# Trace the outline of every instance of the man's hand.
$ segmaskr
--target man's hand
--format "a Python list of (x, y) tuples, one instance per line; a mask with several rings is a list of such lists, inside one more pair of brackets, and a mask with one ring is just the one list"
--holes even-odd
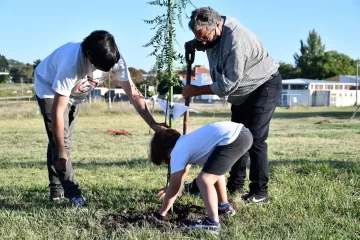
[(185, 43), (185, 49), (191, 51), (195, 50), (200, 51), (204, 51), (206, 50), (206, 46), (202, 42), (195, 39), (191, 40)]
[(157, 195), (158, 198), (161, 199), (164, 197), (165, 197), (167, 188), (168, 187), (164, 187), (164, 188), (159, 189)]
[(67, 159), (63, 158), (59, 158), (55, 160), (55, 168), (60, 171), (62, 172), (66, 172)]
[(190, 97), (197, 96), (201, 95), (200, 88), (198, 86), (192, 85), (188, 85), (183, 88), (182, 94), (184, 98), (188, 98)]

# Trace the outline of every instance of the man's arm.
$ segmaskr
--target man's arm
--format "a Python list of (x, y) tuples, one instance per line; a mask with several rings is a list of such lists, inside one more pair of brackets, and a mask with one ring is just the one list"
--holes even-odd
[(234, 89), (237, 89), (243, 79), (246, 59), (245, 49), (238, 44), (233, 47), (233, 48), (226, 57), (225, 64), (225, 69), (221, 72), (215, 72), (215, 78), (210, 86), (211, 89), (217, 96), (222, 97), (228, 96), (232, 93)]
[(184, 98), (185, 98), (202, 95), (213, 95), (216, 94), (212, 91), (211, 86), (212, 85), (195, 86), (196, 85), (188, 85), (184, 87), (182, 93)]
[(156, 122), (151, 114), (144, 98), (140, 91), (136, 88), (135, 84), (133, 83), (131, 79), (127, 80), (129, 81), (120, 81), (122, 87), (129, 98), (131, 102), (139, 114), (144, 120), (154, 131), (158, 131), (162, 129), (166, 129), (166, 127), (162, 126)]
[(56, 168), (61, 171), (66, 171), (66, 162), (68, 158), (65, 148), (64, 139), (64, 116), (63, 116), (65, 109), (67, 106), (69, 99), (69, 97), (61, 95), (57, 93), (54, 96), (52, 109), (51, 116), (51, 125), (53, 137), (54, 141), (56, 145), (57, 153), (55, 165)]
[(184, 98), (202, 95), (208, 95), (215, 94), (220, 97), (228, 96), (232, 91), (238, 87), (240, 83), (243, 78), (243, 74), (245, 65), (246, 58), (244, 52), (241, 51), (240, 47), (235, 46), (230, 52), (226, 58), (225, 63), (225, 68), (222, 73), (217, 72), (212, 84), (211, 85), (195, 86), (191, 85), (185, 86), (183, 90), (183, 94)]
[(168, 188), (166, 189), (166, 193), (164, 201), (162, 206), (159, 212), (160, 215), (165, 216), (175, 201), (177, 196), (179, 192), (182, 188), (181, 188), (184, 179), (187, 174), (190, 167), (190, 165), (187, 165), (184, 170), (182, 170), (172, 174), (170, 178), (170, 182)]

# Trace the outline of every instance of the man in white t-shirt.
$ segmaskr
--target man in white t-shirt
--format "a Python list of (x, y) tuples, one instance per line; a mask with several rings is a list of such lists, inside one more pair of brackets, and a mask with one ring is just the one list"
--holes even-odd
[(191, 223), (190, 227), (197, 229), (210, 230), (211, 232), (218, 233), (220, 228), (218, 212), (228, 214), (232, 216), (236, 213), (229, 203), (227, 197), (225, 175), (228, 171), (252, 145), (253, 139), (252, 135), (248, 129), (241, 124), (228, 121), (217, 122), (206, 125), (186, 135), (181, 136), (179, 132), (174, 129), (166, 129), (155, 133), (150, 145), (150, 157), (152, 162), (157, 165), (170, 161), (171, 174), (169, 186), (160, 190), (158, 194), (160, 198), (165, 196), (163, 204), (159, 212), (155, 213), (155, 216), (161, 219), (165, 216), (175, 201), (191, 165), (204, 165), (196, 180), (198, 186), (207, 211), (207, 217), (202, 221)]
[[(119, 82), (133, 105), (144, 120), (154, 131), (159, 131), (165, 127), (155, 121), (150, 112), (143, 97), (132, 81), (125, 61), (119, 52), (113, 36), (106, 31), (99, 30), (93, 32), (82, 41), (70, 42), (58, 48), (47, 57), (41, 61), (34, 72), (35, 82), (34, 87), (40, 109), (44, 119), (45, 126), (49, 141), (47, 152), (47, 160), (50, 194), (50, 200), (55, 201), (62, 199), (64, 196), (69, 199), (72, 205), (82, 207), (86, 206), (85, 199), (82, 195), (79, 185), (76, 181), (70, 158), (71, 142), (73, 132), (75, 124), (75, 120), (79, 112), (80, 106), (84, 101), (88, 93), (107, 79), (111, 72)], [(101, 70), (101, 77), (98, 78), (94, 77), (94, 72)]]

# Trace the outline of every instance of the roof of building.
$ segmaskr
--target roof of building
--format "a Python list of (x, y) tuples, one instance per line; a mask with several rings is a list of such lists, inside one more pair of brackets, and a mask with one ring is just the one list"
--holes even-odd
[[(356, 80), (356, 76), (350, 75), (341, 75), (347, 77), (347, 78), (351, 78), (355, 80)], [(360, 78), (360, 77), (359, 76), (359, 78)]]
[(352, 83), (341, 83), (332, 81), (322, 80), (304, 79), (299, 78), (297, 79), (290, 79), (282, 80), (282, 83), (285, 84), (290, 84), (305, 85), (314, 84), (337, 85), (344, 85), (344, 84), (348, 85), (352, 85)]

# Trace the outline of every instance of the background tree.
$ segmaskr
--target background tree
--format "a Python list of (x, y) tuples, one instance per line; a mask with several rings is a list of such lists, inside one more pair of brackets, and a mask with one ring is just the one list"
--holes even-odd
[(33, 75), (34, 71), (33, 65), (29, 64), (30, 63), (25, 64), (21, 62), (11, 59), (8, 60), (10, 69), (9, 73), (12, 78), (12, 81), (15, 83), (20, 83), (22, 78), (23, 82), (24, 83), (33, 83), (34, 79)]
[(33, 68), (35, 71), (35, 69), (39, 64), (41, 61), (41, 59), (38, 59), (34, 61), (33, 64)]
[(143, 73), (139, 70), (135, 68), (131, 67), (128, 68), (128, 69), (133, 82), (137, 85), (138, 85), (144, 82), (144, 78)]
[(115, 77), (113, 73), (111, 73), (109, 74), (110, 82), (109, 79), (107, 79), (100, 85), (98, 86), (101, 87), (109, 88), (109, 84), (111, 89), (116, 88), (117, 88), (121, 87), (118, 80)]
[(138, 70), (143, 74), (147, 74), (147, 72), (145, 70), (141, 69)]
[(321, 37), (317, 34), (315, 30), (309, 32), (306, 44), (300, 39), (300, 54), (294, 53), (295, 64), (295, 68), (291, 64), (287, 64), (280, 62), (280, 66), (279, 70), (281, 73), (284, 79), (294, 78), (298, 77), (312, 79), (318, 79), (323, 80), (334, 76), (341, 75), (354, 75), (356, 70), (356, 62), (348, 56), (344, 54), (340, 53), (336, 51), (329, 51), (325, 52), (325, 45), (322, 44)]
[(5, 56), (0, 54), (0, 72), (5, 72), (7, 71), (8, 73), (9, 69), (9, 63)]
[[(0, 54), (0, 72), (8, 72), (9, 70), (9, 65), (8, 61), (5, 56), (4, 56)], [(0, 75), (0, 83), (6, 83), (8, 82), (9, 76), (7, 75)]]
[(8, 83), (9, 79), (9, 75), (0, 75), (0, 84), (3, 83)]
[(23, 76), (21, 70), (23, 63), (21, 63), (21, 62), (11, 59), (8, 60), (9, 64), (9, 68), (10, 68), (9, 72), (13, 82), (16, 83), (20, 83), (21, 79)]
[[(169, 92), (169, 87), (167, 85), (166, 81), (160, 81), (157, 88), (159, 94), (162, 95), (163, 95)], [(181, 94), (182, 92), (183, 87), (185, 86), (183, 84), (179, 79), (178, 82), (174, 87), (173, 85), (173, 94)]]
[(295, 62), (295, 66), (301, 70), (301, 77), (304, 78), (317, 79), (321, 78), (320, 68), (321, 64), (321, 60), (325, 51), (325, 45), (322, 44), (321, 38), (314, 29), (308, 33), (309, 35), (305, 44), (302, 39), (300, 42), (300, 55), (296, 53), (294, 55)]
[(290, 79), (299, 78), (301, 76), (301, 72), (300, 68), (295, 68), (292, 64), (288, 64), (284, 62), (279, 62), (279, 71), (281, 74), (283, 79)]
[(341, 75), (354, 75), (356, 71), (356, 61), (352, 59), (348, 56), (344, 54), (340, 53), (336, 51), (329, 51), (324, 53), (321, 60), (320, 69), (320, 79), (326, 79), (334, 76)]

